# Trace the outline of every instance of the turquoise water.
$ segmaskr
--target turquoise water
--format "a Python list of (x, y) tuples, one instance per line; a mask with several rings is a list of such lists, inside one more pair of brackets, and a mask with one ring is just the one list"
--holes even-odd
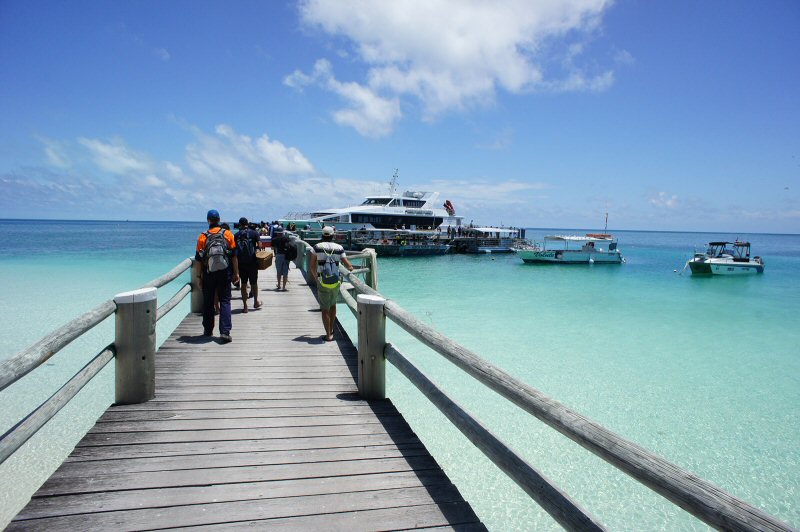
[[(619, 232), (620, 246), (628, 262), (622, 265), (566, 266), (526, 265), (514, 256), (455, 256), (379, 260), (379, 290), (423, 320), (525, 382), (630, 439), (796, 526), (800, 525), (800, 407), (800, 236)], [(8, 314), (0, 325), (0, 359), (11, 355), (59, 325), (119, 292), (137, 287), (164, 272), (189, 255), (202, 224), (0, 222), (0, 229), (22, 233), (19, 245), (0, 243), (0, 273), (8, 280), (1, 299)], [(582, 448), (498, 397), (391, 324), (386, 337), (531, 463), (613, 530), (694, 530), (706, 527)], [(389, 395), (485, 522), (495, 530), (547, 530), (559, 527), (471, 445), (392, 367), (388, 373)], [(113, 399), (113, 369), (108, 368), (52, 423), (0, 468), (0, 523), (6, 523)], [(3, 431), (45, 398), (111, 339), (114, 324), (107, 322), (33, 374), (1, 393)], [(699, 278), (678, 274), (693, 251), (711, 239), (749, 237), (755, 253), (766, 258), (766, 274), (743, 278)], [(338, 313), (354, 339), (355, 325), (345, 306)], [(164, 338), (176, 322), (159, 323), (159, 338)], [(163, 290), (166, 298), (181, 285), (176, 282)]]

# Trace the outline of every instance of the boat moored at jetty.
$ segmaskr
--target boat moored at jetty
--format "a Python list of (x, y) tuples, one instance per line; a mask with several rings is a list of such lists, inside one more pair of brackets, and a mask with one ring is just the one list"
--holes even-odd
[(387, 230), (360, 230), (351, 232), (351, 248), (358, 251), (368, 248), (373, 248), (378, 256), (421, 256), (442, 255), (447, 253), (452, 246), (436, 239), (434, 235), (429, 232), (401, 231)]
[(453, 237), (450, 243), (455, 253), (511, 253), (516, 249), (531, 244), (524, 237), (524, 229), (514, 228), (482, 227), (468, 227), (462, 231), (460, 235)]
[(625, 261), (617, 245), (617, 241), (609, 234), (603, 233), (601, 234), (588, 234), (584, 236), (574, 235), (555, 235), (545, 236), (543, 242), (537, 243), (532, 247), (517, 250), (518, 256), (526, 263), (579, 264), (608, 263), (618, 264)]
[(742, 275), (760, 273), (764, 272), (764, 261), (760, 256), (750, 257), (750, 243), (738, 241), (732, 242), (718, 241), (708, 243), (707, 250), (703, 253), (696, 253), (687, 263), (693, 275)]
[(401, 194), (397, 189), (397, 171), (390, 183), (389, 194), (367, 196), (361, 204), (349, 207), (325, 209), (309, 213), (291, 213), (279, 222), (284, 224), (293, 223), (300, 229), (320, 229), (325, 226), (333, 226), (339, 231), (382, 229), (409, 230), (434, 230), (441, 226), (461, 227), (463, 216), (457, 216), (452, 201), (448, 200), (439, 205), (439, 192), (419, 191), (406, 191)]

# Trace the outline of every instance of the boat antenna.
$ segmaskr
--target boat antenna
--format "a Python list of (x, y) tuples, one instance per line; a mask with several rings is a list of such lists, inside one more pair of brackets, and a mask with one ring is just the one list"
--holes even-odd
[(398, 174), (399, 170), (395, 169), (394, 173), (390, 182), (389, 181), (390, 189), (390, 195), (394, 196), (396, 195), (398, 180)]
[(605, 219), (604, 234), (607, 234), (607, 228), (608, 216), (608, 212), (606, 212), (605, 215)]

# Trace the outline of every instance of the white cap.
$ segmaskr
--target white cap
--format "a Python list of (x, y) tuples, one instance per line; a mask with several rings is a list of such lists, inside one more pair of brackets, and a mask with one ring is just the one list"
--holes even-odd
[(323, 228), (322, 233), (324, 235), (333, 235), (334, 233), (334, 228), (330, 226), (327, 226)]

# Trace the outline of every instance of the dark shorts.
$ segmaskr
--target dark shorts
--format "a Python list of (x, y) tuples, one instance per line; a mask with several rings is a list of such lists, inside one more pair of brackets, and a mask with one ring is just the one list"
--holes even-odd
[(252, 263), (239, 263), (239, 273), (242, 283), (246, 283), (249, 282), (251, 286), (257, 284), (258, 276), (258, 271), (257, 264), (254, 260)]
[(289, 262), (291, 262), (287, 259), (285, 254), (277, 253), (275, 256), (275, 260), (276, 270), (277, 276), (287, 276), (289, 271)]

